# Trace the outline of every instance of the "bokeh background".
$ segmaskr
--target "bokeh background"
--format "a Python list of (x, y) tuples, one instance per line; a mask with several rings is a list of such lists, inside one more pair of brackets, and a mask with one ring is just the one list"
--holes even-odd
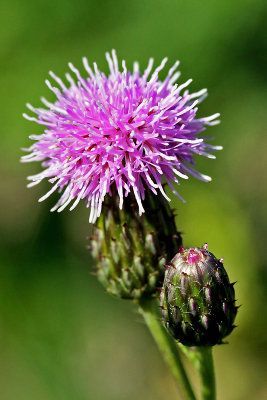
[(87, 209), (82, 204), (72, 212), (49, 214), (50, 206), (56, 201), (57, 195), (41, 204), (36, 201), (50, 186), (44, 183), (30, 190), (26, 189), (26, 176), (39, 172), (40, 164), (19, 164), (21, 148), (30, 146), (28, 135), (42, 132), (41, 127), (22, 118), (26, 101), (40, 107), (40, 96), (55, 100), (44, 83), (50, 69), (63, 78), (69, 60), (81, 69), (81, 58), (86, 55), (90, 62), (95, 61), (107, 73), (104, 52), (115, 48), (120, 59), (126, 59), (128, 67), (137, 59), (144, 68), (151, 55), (158, 64), (165, 55), (169, 57), (169, 67), (177, 59), (181, 60), (182, 82), (192, 77), (191, 90), (209, 88), (209, 96), (201, 106), (200, 114), (204, 116), (220, 111), (222, 124), (209, 129), (216, 143), (225, 147), (216, 160), (198, 159), (199, 170), (214, 177), (209, 185), (192, 179), (180, 186), (180, 194), (187, 199), (186, 205), (173, 198), (178, 213), (177, 224), (184, 234), (185, 246), (209, 244), (209, 249), (223, 259), (232, 281), (238, 281), (236, 288), (238, 301), (242, 306), (237, 318), (238, 327), (229, 338), (229, 344), (214, 348), (219, 400), (267, 399), (266, 362), (267, 296), (266, 208), (267, 96), (267, 4), (265, 0), (207, 1), (179, 0), (106, 0), (2, 0), (0, 7), (0, 110), (1, 117), (0, 197), (0, 264), (0, 396), (2, 400), (144, 400), (179, 399), (177, 389), (146, 328), (132, 304), (109, 297), (90, 273), (92, 265), (86, 246), (86, 237), (90, 232)]

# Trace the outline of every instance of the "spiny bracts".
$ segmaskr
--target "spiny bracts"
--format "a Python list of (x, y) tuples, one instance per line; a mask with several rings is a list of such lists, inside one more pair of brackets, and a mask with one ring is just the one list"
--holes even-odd
[(166, 328), (176, 340), (187, 346), (212, 346), (216, 344), (220, 344), (225, 337), (230, 334), (234, 327), (233, 323), (236, 316), (237, 310), (235, 303), (235, 293), (233, 285), (229, 281), (228, 275), (222, 263), (223, 259), (218, 260), (214, 255), (207, 250), (206, 244), (201, 248), (191, 248), (187, 249), (181, 248), (179, 253), (174, 257), (167, 267), (163, 287), (160, 296), (160, 301), (164, 323)]
[(140, 299), (141, 297), (155, 294), (162, 283), (164, 275), (164, 267), (168, 259), (170, 259), (181, 244), (181, 237), (175, 226), (174, 216), (167, 202), (160, 196), (147, 195), (145, 201), (147, 212), (140, 216), (135, 200), (132, 196), (127, 197), (123, 210), (119, 210), (117, 197), (105, 199), (102, 212), (94, 227), (94, 233), (90, 240), (90, 249), (93, 257), (96, 261), (96, 275), (109, 293), (127, 299)]

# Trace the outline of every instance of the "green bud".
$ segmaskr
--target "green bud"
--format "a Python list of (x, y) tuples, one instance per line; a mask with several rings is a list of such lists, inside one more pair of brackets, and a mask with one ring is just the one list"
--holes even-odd
[(153, 294), (162, 283), (164, 276), (164, 267), (168, 259), (170, 259), (181, 244), (181, 238), (176, 228), (173, 214), (167, 202), (162, 198), (148, 193), (143, 203), (146, 213), (139, 215), (136, 201), (129, 195), (125, 200), (122, 211), (119, 208), (118, 199), (106, 196), (101, 215), (95, 225), (90, 247), (93, 257), (96, 261), (96, 275), (108, 292), (122, 298), (139, 299), (143, 296)]
[(207, 250), (206, 244), (201, 248), (180, 249), (180, 253), (176, 254), (167, 267), (163, 287), (160, 296), (160, 301), (164, 323), (167, 329), (176, 340), (187, 346), (210, 346), (223, 343), (222, 339), (228, 335), (232, 331), (235, 326), (233, 325), (236, 315), (238, 307), (235, 306), (235, 292), (222, 263), (223, 259), (217, 260), (214, 255)]

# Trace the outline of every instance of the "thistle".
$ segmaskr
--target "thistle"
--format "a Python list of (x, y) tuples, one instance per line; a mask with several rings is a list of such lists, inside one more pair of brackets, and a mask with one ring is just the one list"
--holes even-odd
[(186, 87), (190, 84), (191, 80), (179, 85), (175, 83), (180, 74), (176, 71), (179, 63), (175, 63), (163, 81), (159, 80), (158, 75), (167, 62), (167, 57), (152, 73), (153, 59), (149, 60), (147, 69), (141, 74), (138, 63), (134, 63), (133, 72), (129, 71), (123, 59), (121, 72), (114, 50), (111, 55), (106, 53), (110, 71), (107, 76), (99, 70), (95, 62), (92, 71), (85, 57), (83, 61), (87, 77), (83, 78), (78, 70), (70, 62), (69, 66), (75, 78), (66, 73), (67, 85), (51, 71), (50, 74), (60, 88), (53, 86), (47, 79), (46, 83), (57, 98), (53, 104), (44, 98), (40, 98), (48, 109), (32, 107), (29, 103), (27, 107), (38, 117), (24, 115), (24, 117), (44, 127), (43, 133), (29, 137), (36, 142), (30, 148), (25, 150), (31, 153), (21, 158), (23, 162), (41, 161), (44, 170), (28, 179), (32, 182), (27, 186), (32, 187), (47, 178), (52, 185), (51, 190), (38, 200), (43, 201), (55, 191), (61, 192), (61, 196), (56, 204), (51, 210), (59, 212), (69, 206), (72, 211), (82, 199), (90, 209), (89, 221), (94, 223), (101, 213), (103, 201), (115, 191), (119, 198), (118, 207), (122, 209), (125, 198), (132, 193), (140, 215), (145, 211), (144, 202), (147, 190), (155, 194), (160, 193), (169, 200), (163, 187), (165, 181), (179, 198), (173, 184), (179, 184), (181, 179), (188, 179), (188, 174), (207, 182), (211, 178), (195, 170), (195, 155), (201, 155), (211, 158), (216, 157), (209, 153), (222, 148), (208, 144), (203, 132), (207, 126), (217, 124), (219, 114), (197, 119), (197, 106), (206, 96), (206, 89), (190, 94)]
[(181, 249), (170, 262), (166, 271), (163, 287), (160, 297), (160, 301), (165, 325), (167, 329), (176, 340), (187, 346), (211, 346), (222, 343), (224, 338), (231, 333), (234, 327), (233, 323), (238, 309), (235, 305), (235, 297), (234, 284), (230, 284), (228, 276), (222, 263), (223, 259), (217, 260), (215, 256), (207, 250), (207, 244), (200, 248)]
[[(188, 179), (189, 175), (204, 181), (211, 181), (210, 177), (196, 171), (196, 155), (214, 158), (213, 152), (222, 148), (210, 145), (204, 134), (206, 127), (219, 123), (217, 114), (206, 117), (197, 117), (198, 105), (207, 95), (206, 89), (191, 94), (187, 88), (191, 80), (179, 85), (175, 83), (180, 75), (177, 71), (178, 61), (172, 66), (163, 80), (159, 80), (159, 74), (167, 62), (166, 57), (153, 72), (153, 59), (149, 60), (147, 68), (142, 74), (136, 61), (132, 71), (128, 70), (124, 59), (120, 67), (114, 50), (106, 55), (109, 67), (108, 76), (100, 71), (95, 62), (92, 70), (84, 57), (85, 78), (70, 62), (69, 66), (74, 78), (67, 72), (65, 83), (51, 71), (50, 74), (59, 87), (55, 87), (47, 80), (48, 88), (57, 96), (54, 104), (41, 97), (46, 109), (26, 105), (36, 116), (24, 114), (25, 118), (44, 127), (41, 134), (29, 136), (35, 143), (25, 151), (31, 153), (21, 158), (23, 162), (40, 161), (43, 168), (41, 172), (28, 178), (31, 182), (28, 186), (34, 186), (47, 178), (53, 187), (38, 201), (43, 201), (54, 192), (61, 193), (59, 200), (51, 210), (60, 212), (69, 206), (72, 211), (82, 199), (90, 210), (89, 222), (94, 223), (93, 234), (90, 240), (90, 248), (96, 263), (96, 275), (109, 293), (122, 298), (135, 300), (149, 328), (187, 399), (196, 400), (195, 395), (180, 358), (176, 343), (159, 321), (158, 301), (155, 294), (163, 279), (166, 264), (181, 245), (181, 237), (175, 226), (174, 216), (166, 200), (171, 201), (164, 190), (167, 185), (181, 200), (173, 184), (179, 185), (182, 179)], [(166, 326), (176, 339), (187, 345), (208, 346), (218, 343), (231, 332), (236, 312), (234, 301), (234, 290), (221, 263), (205, 247), (180, 251), (168, 266), (161, 295), (161, 306)], [(216, 393), (212, 383), (210, 393)], [(201, 365), (213, 363), (204, 361)], [(203, 377), (210, 377), (204, 372)], [(204, 397), (210, 400), (215, 397)]]
[(148, 193), (145, 199), (145, 205), (148, 211), (140, 217), (137, 205), (131, 195), (126, 200), (123, 210), (119, 210), (117, 196), (105, 199), (102, 213), (95, 225), (93, 235), (90, 239), (90, 247), (92, 254), (96, 261), (96, 275), (109, 293), (123, 298), (138, 299), (155, 293), (164, 276), (164, 266), (174, 253), (175, 249), (181, 245), (181, 237), (175, 226), (174, 216), (167, 202), (160, 196), (156, 197)]

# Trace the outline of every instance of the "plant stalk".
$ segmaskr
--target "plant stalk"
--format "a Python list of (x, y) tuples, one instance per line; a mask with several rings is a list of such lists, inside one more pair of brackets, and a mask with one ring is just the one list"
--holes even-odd
[(212, 347), (196, 347), (195, 349), (197, 356), (197, 362), (194, 363), (196, 367), (199, 372), (201, 378), (202, 394), (202, 400), (216, 400), (216, 387), (214, 367), (212, 352)]
[(186, 372), (184, 367), (176, 344), (174, 340), (168, 333), (162, 324), (159, 320), (160, 316), (158, 304), (155, 299), (148, 298), (148, 299), (138, 301), (139, 311), (143, 316), (146, 323), (164, 358), (166, 362), (169, 366), (173, 375), (176, 380), (178, 384), (183, 397), (186, 400), (196, 400), (193, 390)]

